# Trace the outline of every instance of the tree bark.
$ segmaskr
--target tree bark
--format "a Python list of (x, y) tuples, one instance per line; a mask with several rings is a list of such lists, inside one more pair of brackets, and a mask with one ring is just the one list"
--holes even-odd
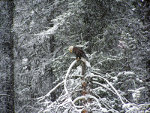
[(11, 31), (11, 30), (13, 23), (13, 9), (14, 7), (13, 0), (1, 0), (0, 3), (0, 38), (0, 113), (14, 113), (14, 74), (13, 69), (14, 71), (13, 58), (13, 35)]

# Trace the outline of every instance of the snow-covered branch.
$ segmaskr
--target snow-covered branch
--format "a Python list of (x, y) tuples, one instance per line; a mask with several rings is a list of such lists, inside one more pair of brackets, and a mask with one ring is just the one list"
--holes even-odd
[(47, 97), (49, 97), (51, 93), (57, 89), (58, 87), (64, 83), (64, 81), (63, 81), (59, 83), (52, 89), (45, 95), (36, 99), (39, 101), (42, 101), (43, 100)]
[(72, 68), (75, 64), (77, 61), (78, 60), (74, 60), (68, 69), (64, 80), (64, 89), (66, 93), (67, 94), (68, 94), (67, 85), (67, 79)]
[(109, 81), (105, 78), (100, 75), (102, 74), (95, 73), (99, 75), (96, 75), (92, 73), (89, 75), (85, 77), (91, 76), (89, 77), (97, 77), (106, 81), (107, 83), (114, 91), (119, 98), (123, 105), (124, 103), (125, 105), (124, 101), (123, 101), (121, 96), (118, 92)]
[(110, 91), (115, 94), (115, 92), (106, 86), (98, 82), (94, 81), (92, 82), (101, 86), (101, 87), (98, 87), (92, 90), (97, 90), (101, 88), (102, 87), (106, 89), (109, 91)]

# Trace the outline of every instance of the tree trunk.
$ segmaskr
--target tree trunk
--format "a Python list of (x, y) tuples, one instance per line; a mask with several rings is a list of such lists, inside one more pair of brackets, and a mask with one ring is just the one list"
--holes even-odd
[(14, 113), (14, 74), (13, 69), (14, 71), (13, 58), (13, 36), (11, 30), (13, 22), (13, 6), (14, 8), (13, 0), (1, 0), (0, 3), (0, 113)]

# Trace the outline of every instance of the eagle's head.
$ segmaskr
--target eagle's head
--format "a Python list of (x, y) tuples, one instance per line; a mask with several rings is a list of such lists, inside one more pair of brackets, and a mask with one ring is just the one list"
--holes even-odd
[(70, 46), (68, 50), (69, 50), (71, 54), (73, 51), (74, 46)]

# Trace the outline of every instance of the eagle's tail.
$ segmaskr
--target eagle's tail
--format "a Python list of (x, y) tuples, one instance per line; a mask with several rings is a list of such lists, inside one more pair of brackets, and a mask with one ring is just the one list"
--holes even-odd
[(85, 58), (81, 57), (81, 60), (85, 63), (87, 67), (91, 67), (90, 62), (88, 62)]

